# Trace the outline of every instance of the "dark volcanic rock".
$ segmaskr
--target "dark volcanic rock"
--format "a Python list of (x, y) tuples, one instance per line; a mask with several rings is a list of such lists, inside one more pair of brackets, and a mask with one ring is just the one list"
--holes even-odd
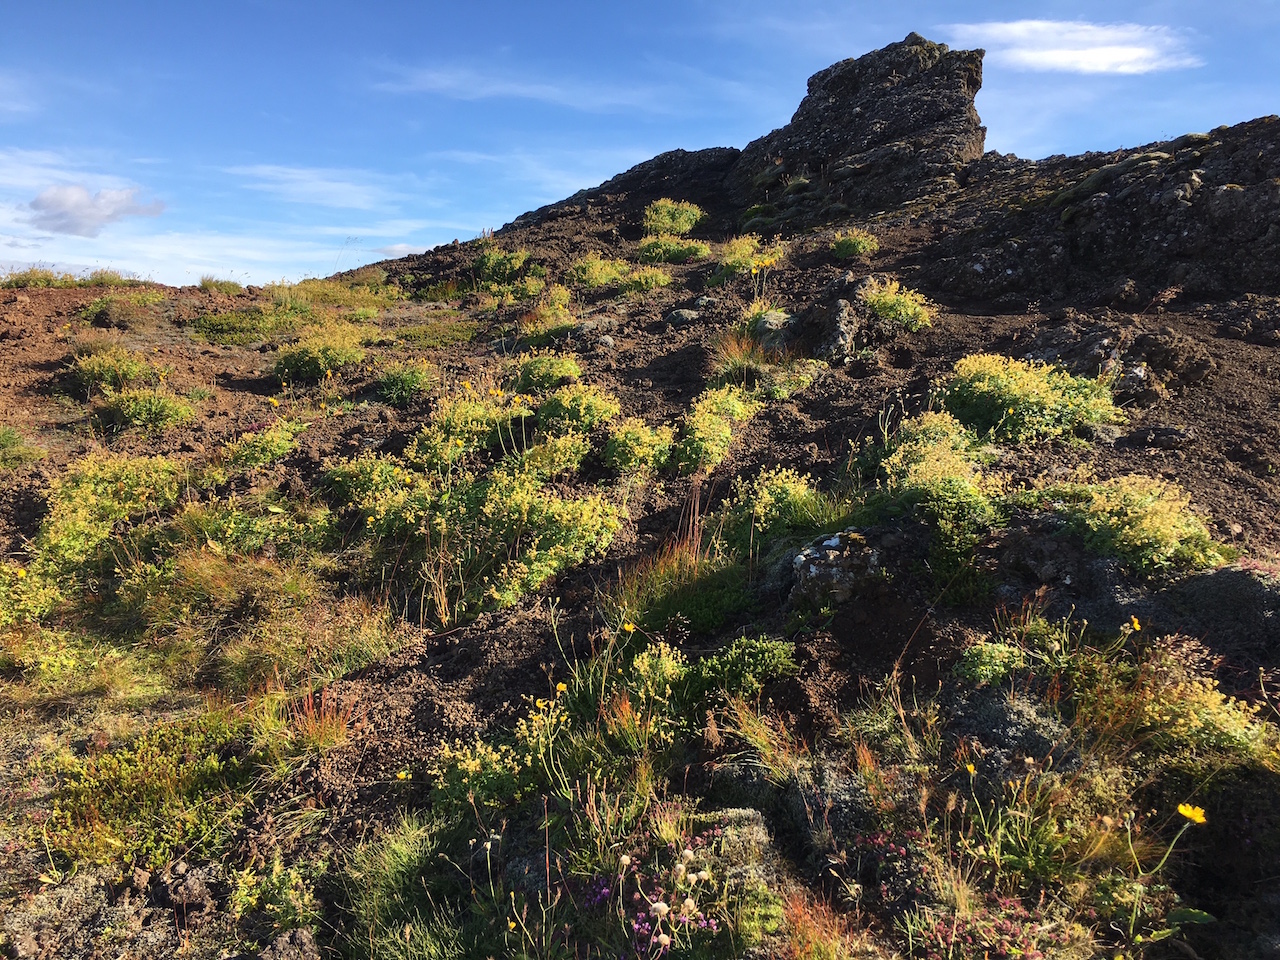
[[(943, 194), (958, 188), (957, 176), (966, 163), (981, 156), (986, 135), (973, 103), (982, 79), (982, 51), (953, 51), (913, 33), (902, 41), (855, 59), (844, 60), (810, 77), (807, 94), (789, 124), (747, 145), (730, 174), (730, 186), (747, 204), (779, 201), (788, 206), (818, 208), (840, 202), (847, 210), (873, 212), (928, 195)], [(800, 178), (805, 180), (804, 189), (795, 188)]]

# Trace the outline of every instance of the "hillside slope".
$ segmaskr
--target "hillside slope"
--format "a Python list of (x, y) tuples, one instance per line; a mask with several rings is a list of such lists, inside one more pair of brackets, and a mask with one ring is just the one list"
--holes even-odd
[(1280, 740), (1273, 692), (1280, 677), (1280, 124), (1274, 117), (1126, 151), (1031, 161), (986, 152), (975, 104), (983, 58), (912, 36), (817, 73), (791, 122), (743, 148), (667, 153), (479, 239), (297, 285), (168, 288), (110, 277), (9, 276), (0, 290), (0, 699), (4, 728), (3, 944), (14, 957), (698, 957), (1275, 956), (1280, 944), (1273, 880), (1280, 849)]

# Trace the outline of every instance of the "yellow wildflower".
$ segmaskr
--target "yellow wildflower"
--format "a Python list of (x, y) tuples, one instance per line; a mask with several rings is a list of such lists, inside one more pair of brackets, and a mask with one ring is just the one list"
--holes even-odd
[(632, 633), (636, 630), (636, 626), (632, 622), (627, 622), (622, 625), (623, 631), (627, 633)]
[(1178, 813), (1191, 822), (1200, 825), (1206, 823), (1206, 816), (1203, 808), (1184, 803), (1178, 805)]
[(27, 575), (27, 571), (19, 567), (15, 572), (15, 576), (19, 579), (24, 579)]
[(1137, 632), (1141, 630), (1141, 625), (1138, 618), (1135, 616), (1131, 616), (1130, 621), (1130, 625), (1133, 631)]
[(567, 691), (567, 685), (563, 682), (557, 683), (556, 689), (557, 693), (563, 693)]
[(966, 769), (970, 776), (975, 775), (976, 771), (975, 765), (972, 763), (966, 763)]
[(279, 407), (280, 403), (278, 399), (271, 397), (273, 398), (268, 398), (268, 402), (274, 407)]

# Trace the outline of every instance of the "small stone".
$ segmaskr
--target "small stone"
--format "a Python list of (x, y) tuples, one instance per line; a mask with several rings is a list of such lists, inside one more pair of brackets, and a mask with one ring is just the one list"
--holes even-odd
[(670, 311), (666, 318), (667, 322), (675, 326), (681, 326), (690, 324), (700, 319), (701, 314), (697, 310), (681, 309)]

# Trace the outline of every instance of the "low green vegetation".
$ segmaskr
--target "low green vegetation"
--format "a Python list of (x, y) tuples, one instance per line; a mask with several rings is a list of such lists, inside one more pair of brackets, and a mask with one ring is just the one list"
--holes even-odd
[(12, 470), (45, 457), (45, 451), (31, 443), (16, 429), (7, 425), (0, 425), (0, 470)]
[(870, 278), (860, 290), (859, 297), (875, 316), (892, 325), (910, 332), (917, 332), (932, 323), (932, 310), (923, 295), (904, 287), (895, 279)]
[(816, 488), (811, 479), (787, 468), (762, 469), (750, 482), (740, 476), (735, 482), (732, 493), (725, 507), (722, 534), (729, 545), (743, 556), (754, 556), (764, 546), (796, 532), (808, 533), (836, 526), (848, 515), (850, 507)]
[(724, 460), (728, 453), (737, 429), (751, 419), (760, 408), (760, 403), (739, 386), (727, 385), (706, 391), (696, 399), (681, 423), (679, 435), (671, 453), (682, 472), (689, 473), (712, 470)]
[(135, 428), (148, 433), (156, 433), (192, 422), (195, 418), (196, 412), (192, 404), (162, 387), (152, 388), (128, 388), (106, 394), (100, 410), (103, 420), (117, 429)]
[(669, 285), (672, 281), (671, 274), (657, 266), (640, 266), (631, 271), (620, 283), (620, 289), (624, 292), (634, 294), (644, 294)]
[(302, 313), (290, 310), (281, 310), (271, 306), (254, 305), (240, 310), (202, 315), (193, 322), (193, 329), (199, 337), (209, 343), (230, 346), (243, 346), (270, 341), (297, 331), (303, 325), (304, 317)]
[(281, 418), (265, 429), (245, 433), (225, 448), (225, 455), (228, 463), (237, 468), (250, 469), (264, 466), (280, 459), (289, 453), (295, 446), (297, 437), (306, 429), (306, 424), (297, 421)]
[(582, 371), (575, 358), (549, 353), (534, 353), (519, 362), (511, 389), (521, 393), (543, 393), (575, 381), (582, 376)]
[(990, 354), (975, 354), (963, 358), (956, 363), (953, 377), (939, 394), (947, 409), (970, 428), (999, 442), (1020, 443), (1074, 434), (1094, 425), (1119, 422), (1123, 417), (1114, 404), (1106, 381), (1073, 376), (1059, 368), (1039, 363), (1020, 361)]
[(71, 378), (84, 392), (88, 399), (96, 393), (123, 390), (151, 377), (154, 371), (145, 357), (135, 351), (129, 350), (110, 341), (95, 341), (83, 342), (78, 346), (71, 362), (70, 371)]
[(518, 320), (519, 333), (530, 342), (537, 343), (548, 341), (569, 333), (578, 322), (569, 308), (572, 297), (570, 290), (561, 284), (552, 284), (545, 289), (538, 303), (530, 310), (522, 314)]
[(848, 230), (836, 233), (830, 245), (831, 252), (838, 260), (845, 260), (870, 256), (879, 251), (879, 242), (875, 236), (868, 231), (857, 228), (852, 228)]
[(592, 289), (607, 287), (621, 282), (630, 272), (630, 267), (625, 260), (605, 259), (593, 254), (578, 260), (570, 267), (567, 276), (571, 282)]
[(218, 278), (212, 275), (203, 275), (199, 282), (199, 289), (205, 292), (218, 293), (226, 295), (241, 295), (244, 291), (243, 285), (233, 280)]
[(649, 236), (662, 236), (683, 237), (692, 231), (696, 225), (706, 217), (704, 211), (696, 205), (686, 201), (675, 201), (668, 198), (662, 198), (649, 204), (644, 211), (643, 220), (644, 232)]
[(550, 435), (561, 435), (572, 432), (589, 432), (615, 418), (620, 413), (620, 404), (614, 397), (591, 385), (576, 384), (560, 388), (551, 393), (540, 405), (538, 414), (539, 426)]
[(394, 333), (398, 339), (425, 349), (438, 349), (469, 342), (474, 339), (479, 328), (476, 322), (462, 318), (458, 315), (447, 311), (441, 311), (437, 314), (429, 314), (425, 320), (398, 328)]
[(420, 361), (395, 364), (385, 369), (378, 377), (377, 386), (379, 395), (384, 402), (397, 407), (406, 407), (421, 398), (431, 390), (435, 382), (435, 372), (431, 365), (425, 362)]
[(1117, 556), (1145, 575), (1219, 567), (1235, 557), (1234, 551), (1213, 540), (1203, 521), (1189, 509), (1189, 498), (1175, 483), (1134, 475), (1094, 484), (1057, 484), (1022, 495), (1019, 502), (1059, 512), (1073, 530), (1082, 535), (1087, 546), (1104, 555)]
[(771, 244), (765, 245), (759, 236), (749, 234), (732, 238), (724, 243), (719, 254), (717, 267), (709, 282), (712, 286), (724, 283), (733, 277), (743, 274), (751, 276), (757, 295), (763, 289), (765, 275), (786, 256), (786, 245), (777, 239)]
[(604, 462), (611, 468), (625, 474), (631, 474), (660, 469), (666, 465), (675, 435), (669, 425), (653, 428), (638, 418), (626, 418), (612, 423), (609, 429), (609, 437), (604, 450)]
[(164, 294), (155, 290), (144, 289), (133, 292), (109, 294), (95, 299), (77, 313), (80, 318), (96, 326), (132, 329), (142, 326), (156, 318), (157, 314), (152, 309), (165, 300)]
[(639, 254), (642, 261), (648, 263), (665, 263), (680, 264), (708, 258), (712, 252), (710, 246), (705, 242), (688, 239), (671, 234), (659, 234), (645, 237), (639, 245)]
[(277, 351), (274, 367), (275, 374), (284, 383), (314, 383), (330, 377), (343, 368), (363, 361), (366, 355), (362, 344), (367, 332), (358, 326), (347, 324), (335, 324), (309, 335), (296, 343)]
[(142, 281), (127, 278), (118, 271), (107, 269), (97, 269), (84, 276), (67, 273), (60, 274), (45, 268), (34, 267), (23, 270), (10, 272), (0, 277), (0, 288), (77, 288), (102, 286), (111, 287), (139, 285)]

